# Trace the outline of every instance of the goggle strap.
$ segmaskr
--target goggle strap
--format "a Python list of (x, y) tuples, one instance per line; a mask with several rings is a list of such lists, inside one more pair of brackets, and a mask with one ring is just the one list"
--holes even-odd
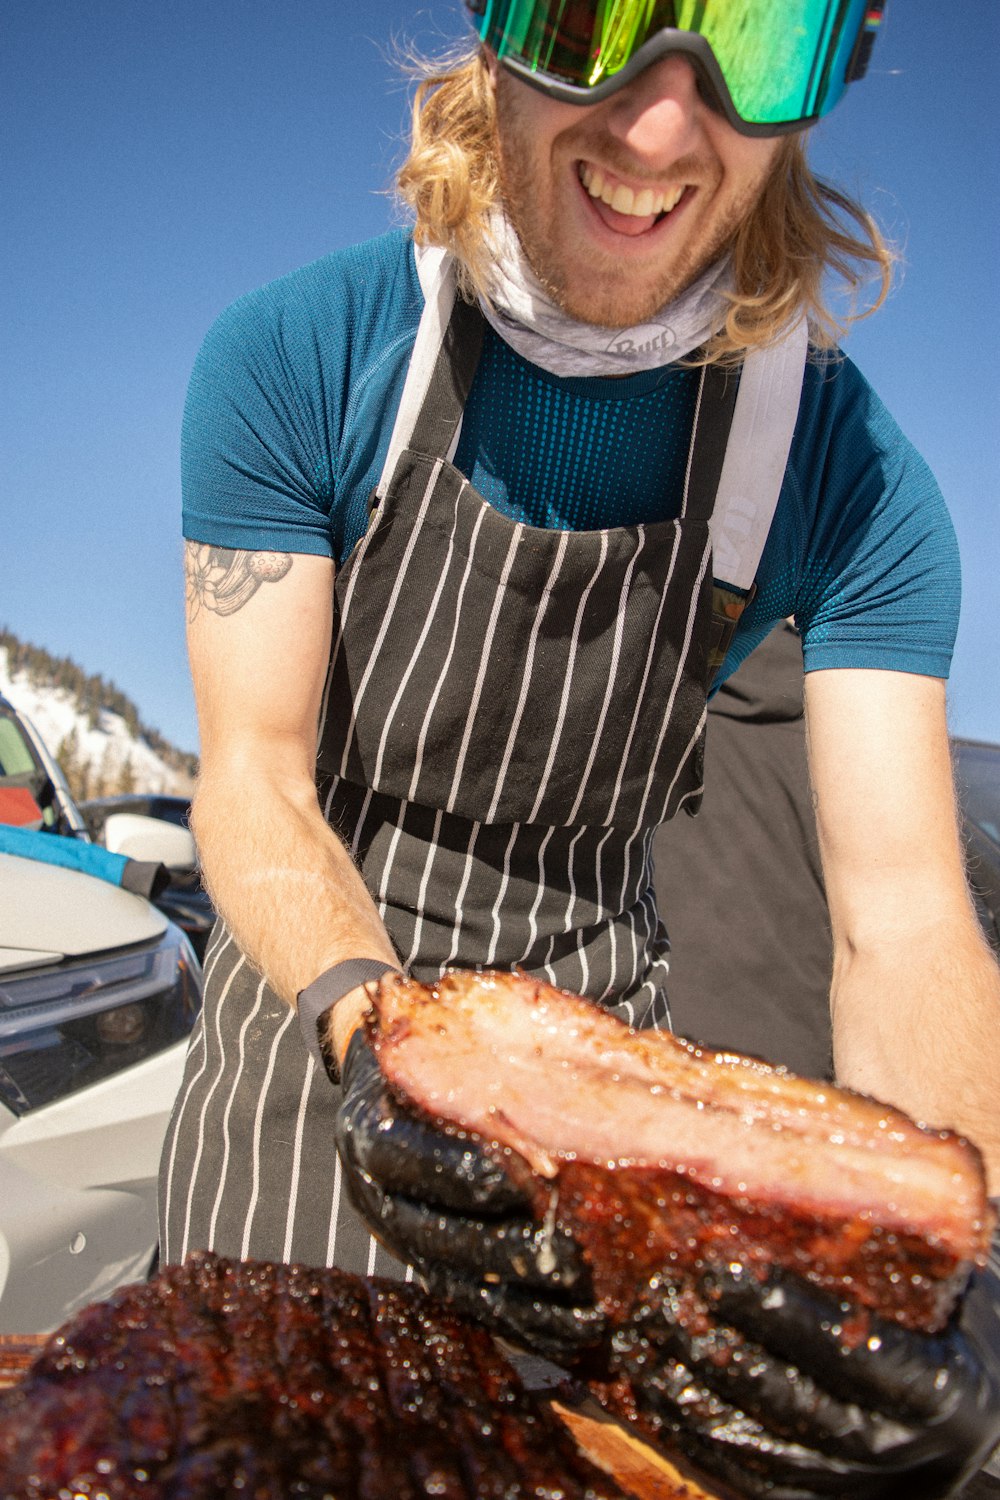
[(857, 81), (865, 76), (884, 15), (886, 0), (870, 0), (862, 26), (859, 31), (853, 54), (845, 74), (845, 82), (849, 83)]

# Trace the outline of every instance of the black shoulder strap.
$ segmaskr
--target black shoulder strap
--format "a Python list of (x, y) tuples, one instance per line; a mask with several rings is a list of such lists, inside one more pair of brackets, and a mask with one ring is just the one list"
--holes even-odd
[(420, 410), (413, 428), (409, 446), (416, 452), (437, 457), (447, 455), (465, 407), (482, 350), (486, 320), (478, 306), (456, 297), (438, 357)]
[[(685, 516), (709, 522), (714, 508), (731, 432), (741, 372), (740, 368), (710, 365), (702, 368), (697, 408), (689, 455)], [(741, 615), (755, 592), (755, 585), (745, 594), (713, 579), (707, 686), (711, 686), (724, 660)]]
[(700, 374), (699, 393), (689, 453), (684, 514), (694, 519), (709, 521), (714, 507), (731, 430), (739, 384), (740, 368), (723, 368), (715, 364), (702, 367)]

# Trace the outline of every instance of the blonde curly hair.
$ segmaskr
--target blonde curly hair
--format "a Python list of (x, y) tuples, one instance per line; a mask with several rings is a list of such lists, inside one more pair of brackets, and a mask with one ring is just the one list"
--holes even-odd
[[(867, 211), (839, 189), (815, 176), (807, 163), (802, 134), (783, 138), (775, 168), (754, 208), (731, 244), (736, 288), (725, 324), (704, 352), (708, 362), (736, 362), (751, 348), (772, 342), (797, 308), (808, 316), (812, 343), (820, 349), (834, 348), (851, 324), (877, 310), (889, 291), (896, 256)], [(418, 243), (442, 245), (456, 257), (461, 291), (469, 300), (488, 295), (490, 252), (487, 218), (500, 199), (494, 95), (484, 54), (477, 46), (438, 63), (410, 63), (418, 78), (413, 104), (410, 149), (396, 179), (398, 193), (415, 215), (414, 237)], [(824, 282), (830, 272), (847, 291), (847, 311), (839, 315), (830, 307)], [(861, 306), (862, 288), (874, 284), (865, 306)]]

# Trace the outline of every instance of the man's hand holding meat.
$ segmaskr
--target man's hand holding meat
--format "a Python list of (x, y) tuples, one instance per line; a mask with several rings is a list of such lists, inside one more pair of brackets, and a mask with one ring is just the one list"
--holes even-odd
[(824, 1295), (793, 1276), (774, 1275), (764, 1282), (722, 1270), (705, 1278), (702, 1289), (709, 1320), (701, 1333), (691, 1334), (683, 1318), (671, 1317), (671, 1288), (658, 1285), (641, 1314), (612, 1336), (612, 1366), (629, 1379), (640, 1409), (697, 1464), (755, 1500), (808, 1500), (847, 1495), (863, 1500), (937, 1500), (958, 1494), (1000, 1442), (1000, 1230), (995, 1232), (989, 1265), (974, 1273), (958, 1310), (941, 1334), (918, 1334), (875, 1316), (859, 1319), (857, 1308)]
[(589, 1274), (573, 1238), (561, 1227), (540, 1225), (532, 1220), (529, 1202), (514, 1186), (499, 1153), (474, 1139), (439, 1130), (394, 1100), (361, 1028), (354, 1033), (342, 1065), (343, 1101), (337, 1123), (337, 1141), (353, 1201), (374, 1233), (434, 1291), (518, 1343), (564, 1359), (601, 1339), (606, 1322), (592, 1302)]
[[(848, 1493), (863, 1500), (940, 1500), (957, 1492), (1000, 1441), (1000, 1229), (995, 1224), (990, 1255), (939, 1332), (912, 1331), (918, 1317), (929, 1322), (951, 1306), (950, 1271), (938, 1264), (944, 1304), (905, 1291), (891, 1321), (885, 1291), (903, 1277), (922, 1282), (947, 1241), (928, 1221), (930, 1263), (899, 1246), (892, 1279), (864, 1290), (871, 1303), (837, 1299), (788, 1270), (762, 1275), (752, 1235), (783, 1232), (737, 1222), (762, 1189), (761, 1181), (742, 1182), (734, 1207), (731, 1259), (723, 1262), (709, 1235), (706, 1253), (682, 1248), (693, 1223), (657, 1245), (657, 1269), (648, 1284), (630, 1245), (652, 1246), (652, 1225), (636, 1214), (625, 1178), (642, 1139), (625, 1114), (638, 1076), (661, 1094), (688, 1093), (687, 1054), (653, 1039), (626, 1043), (613, 1022), (589, 1023), (583, 1003), (517, 976), (455, 974), (435, 987), (394, 980), (375, 991), (368, 1030), (388, 1072), (381, 1070), (366, 1033), (356, 1032), (344, 1063), (345, 1098), (338, 1135), (356, 1204), (371, 1226), (429, 1285), (502, 1335), (587, 1371), (627, 1379), (639, 1412), (700, 1468), (756, 1500), (811, 1500)], [(835, 1131), (853, 1132), (862, 1157), (905, 1121), (844, 1093), (817, 1125), (810, 1188), (831, 1198), (831, 1234), (841, 1216)], [(597, 1238), (587, 1238), (588, 1206), (573, 1208), (566, 1164), (601, 1156), (606, 1135), (583, 1133), (564, 1106), (581, 1081), (572, 1059), (592, 1083), (592, 1098), (579, 1106), (618, 1119), (619, 1166), (608, 1166), (609, 1202), (592, 1178), (583, 1179)], [(756, 1120), (733, 1171), (738, 1178), (762, 1147), (754, 1131), (787, 1130), (787, 1115), (837, 1090), (764, 1077), (757, 1096), (745, 1081), (741, 1107)], [(915, 1182), (940, 1181), (937, 1191), (991, 1222), (975, 1153), (956, 1141), (956, 1155), (915, 1165)], [(923, 1194), (907, 1199), (899, 1157), (922, 1153), (921, 1132), (910, 1125), (891, 1152), (867, 1168), (886, 1179), (886, 1201), (914, 1226)], [(867, 1274), (863, 1215), (841, 1231), (857, 1256), (826, 1265), (842, 1285)], [(567, 1157), (547, 1186), (532, 1197), (515, 1189), (530, 1160), (544, 1161), (560, 1139)], [(734, 1096), (721, 1080), (713, 1088), (698, 1053), (689, 1066), (703, 1071), (706, 1109), (723, 1113)], [(645, 1195), (669, 1195), (671, 1149), (662, 1135), (665, 1177), (641, 1179)], [(552, 1099), (530, 1105), (531, 1068), (552, 1080)], [(411, 1095), (443, 1099), (440, 1127), (408, 1102)], [(478, 1056), (481, 1084), (456, 1078), (455, 1060)], [(623, 1251), (602, 1247), (602, 1225), (613, 1210)], [(485, 1145), (472, 1119), (493, 1120), (504, 1144)], [(865, 1207), (876, 1224), (882, 1213), (873, 1176)], [(689, 1192), (709, 1172), (701, 1162), (693, 1169)], [(542, 1200), (552, 1204), (551, 1223), (539, 1223)], [(710, 1136), (702, 1130), (699, 1149), (711, 1160)], [(809, 1147), (784, 1147), (790, 1164)], [(610, 1273), (590, 1261), (610, 1253)], [(595, 1288), (620, 1306), (617, 1313), (597, 1296)], [(932, 1155), (945, 1142), (927, 1134)], [(986, 1245), (981, 1227), (967, 1244)], [(573, 1042), (548, 1042), (555, 1030)]]
[(688, 1287), (670, 1285), (667, 1273), (655, 1277), (634, 1316), (614, 1327), (595, 1304), (586, 1259), (564, 1226), (539, 1224), (526, 1197), (513, 1186), (501, 1152), (464, 1133), (438, 1129), (393, 1096), (364, 1032), (355, 1031), (341, 1069), (345, 1094), (336, 1132), (353, 1202), (374, 1233), (413, 1268), (426, 1286), (507, 1339), (573, 1366), (577, 1360), (628, 1379), (639, 1411), (698, 1466), (754, 1500), (814, 1500), (847, 1494), (860, 1500), (939, 1500), (958, 1493), (1000, 1442), (1000, 1225), (986, 1266), (976, 1270), (954, 1316), (939, 1334), (916, 1333), (819, 1291), (791, 1274), (777, 1272), (763, 1281), (738, 1266), (706, 1270), (699, 1287), (706, 1320), (692, 1333)]

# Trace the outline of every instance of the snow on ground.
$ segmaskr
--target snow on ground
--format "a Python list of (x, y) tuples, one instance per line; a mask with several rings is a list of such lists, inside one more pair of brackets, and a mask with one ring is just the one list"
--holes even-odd
[(131, 763), (136, 790), (151, 793), (185, 792), (190, 789), (185, 777), (165, 763), (149, 745), (133, 737), (121, 717), (105, 710), (101, 711), (98, 727), (91, 728), (87, 715), (81, 713), (73, 698), (65, 689), (32, 685), (24, 672), (10, 674), (7, 649), (0, 647), (0, 694), (5, 695), (18, 711), (30, 719), (52, 754), (56, 755), (66, 738), (75, 730), (79, 757), (90, 765), (95, 773), (123, 766), (127, 758)]

